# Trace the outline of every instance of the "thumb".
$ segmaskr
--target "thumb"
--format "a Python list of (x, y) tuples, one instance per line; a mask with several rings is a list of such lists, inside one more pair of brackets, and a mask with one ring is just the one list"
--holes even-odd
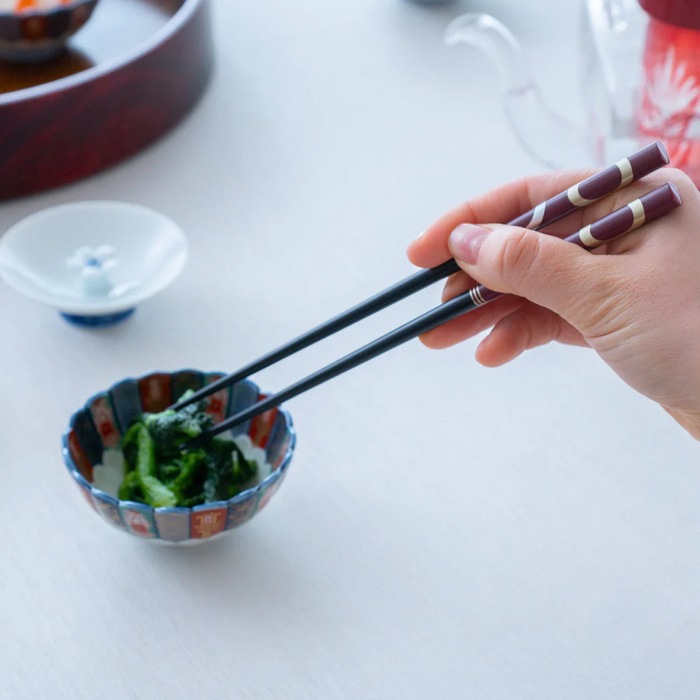
[(449, 245), (452, 254), (459, 266), (478, 282), (495, 291), (517, 295), (553, 311), (582, 331), (592, 323), (596, 310), (612, 293), (614, 279), (603, 256), (594, 256), (577, 246), (552, 236), (518, 227), (496, 224), (480, 225), (462, 224), (450, 234)]

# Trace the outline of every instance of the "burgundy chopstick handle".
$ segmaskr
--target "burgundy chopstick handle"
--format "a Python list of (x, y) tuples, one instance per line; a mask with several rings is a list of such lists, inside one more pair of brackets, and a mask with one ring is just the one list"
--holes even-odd
[[(671, 183), (666, 183), (595, 222), (568, 237), (566, 241), (588, 250), (592, 249), (632, 231), (665, 215), (682, 204), (682, 200), (676, 187)], [(474, 306), (482, 306), (503, 295), (480, 285), (468, 291)]]
[(676, 187), (671, 183), (666, 183), (595, 222), (585, 227), (565, 240), (589, 250), (615, 239), (665, 215), (682, 204), (682, 199)]
[(548, 225), (555, 222), (579, 208), (584, 207), (645, 176), (669, 163), (669, 156), (664, 146), (657, 141), (627, 158), (622, 159), (610, 167), (598, 173), (551, 199), (539, 205), (509, 223), (513, 225), (531, 229), (540, 229), (544, 221)]

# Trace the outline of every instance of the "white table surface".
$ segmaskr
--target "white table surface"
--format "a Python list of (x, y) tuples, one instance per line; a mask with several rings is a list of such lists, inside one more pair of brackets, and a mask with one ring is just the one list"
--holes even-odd
[[(517, 146), (500, 112), (494, 73), (480, 55), (441, 47), (442, 28), (465, 6), (429, 10), (394, 0), (239, 2), (217, 0), (218, 66), (210, 92), (190, 119), (157, 146), (121, 167), (66, 190), (0, 206), (0, 231), (38, 208), (65, 201), (107, 197), (159, 208), (179, 221), (191, 238), (191, 262), (180, 280), (123, 326), (102, 333), (79, 330), (0, 285), (1, 542), (0, 547), (0, 697), (70, 699), (237, 698), (250, 699), (643, 699), (698, 698), (700, 678), (700, 449), (661, 410), (627, 389), (591, 352), (552, 346), (531, 353), (502, 370), (485, 370), (472, 361), (476, 340), (439, 354), (412, 343), (292, 402), (300, 443), (288, 480), (265, 514), (220, 543), (184, 551), (159, 549), (110, 529), (88, 510), (61, 464), (59, 442), (70, 413), (90, 395), (124, 376), (159, 368), (231, 369), (408, 274), (404, 246), (444, 209), (485, 189), (539, 168)], [(523, 39), (544, 87), (562, 110), (577, 103), (576, 86), (556, 90), (557, 80), (576, 66), (577, 2), (486, 0), (478, 6), (506, 20)], [(275, 390), (429, 307), (439, 296), (435, 288), (263, 374), (263, 387)]]

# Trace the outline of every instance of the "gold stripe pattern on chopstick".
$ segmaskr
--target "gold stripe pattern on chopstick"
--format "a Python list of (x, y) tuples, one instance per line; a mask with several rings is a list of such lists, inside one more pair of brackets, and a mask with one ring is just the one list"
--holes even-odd
[(646, 215), (644, 207), (640, 199), (636, 199), (628, 204), (633, 214), (633, 222), (631, 226), (628, 230), (628, 232), (636, 229), (643, 225), (645, 221)]
[(546, 205), (546, 202), (541, 202), (543, 203), (538, 204), (533, 211), (532, 219), (529, 223), (526, 228), (529, 229), (535, 229), (540, 226), (544, 218)]
[(569, 188), (567, 192), (567, 196), (569, 200), (573, 205), (577, 207), (582, 207), (587, 206), (597, 200), (590, 200), (585, 198), (580, 195), (579, 190), (579, 185), (577, 184)]
[(633, 169), (630, 161), (628, 158), (624, 158), (615, 164), (621, 172), (621, 182), (617, 189), (622, 189), (632, 183), (634, 179)]
[(579, 236), (581, 241), (586, 247), (591, 248), (595, 247), (601, 244), (601, 242), (594, 238), (591, 233), (591, 225), (587, 225), (579, 231)]

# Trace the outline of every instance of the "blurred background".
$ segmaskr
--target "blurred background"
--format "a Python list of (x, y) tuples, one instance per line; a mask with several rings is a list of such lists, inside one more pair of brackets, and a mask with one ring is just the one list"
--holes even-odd
[[(0, 232), (40, 209), (66, 202), (109, 199), (145, 205), (172, 217), (189, 237), (189, 261), (180, 279), (123, 324), (97, 333), (66, 324), (53, 312), (0, 285), (0, 405), (4, 438), (0, 622), (0, 697), (178, 698), (223, 693), (242, 698), (526, 698), (557, 698), (696, 698), (700, 499), (696, 444), (655, 406), (630, 391), (590, 352), (556, 346), (542, 348), (495, 372), (474, 363), (475, 340), (437, 354), (414, 342), (292, 402), (300, 444), (289, 478), (269, 511), (224, 542), (182, 552), (151, 547), (101, 525), (81, 503), (61, 464), (60, 437), (72, 412), (90, 396), (128, 375), (184, 367), (230, 371), (414, 271), (404, 255), (407, 244), (446, 210), (488, 189), (555, 165), (524, 147), (523, 129), (537, 141), (548, 116), (519, 128), (504, 109), (502, 70), (486, 55), (465, 45), (445, 47), (445, 29), (464, 12), (488, 13), (517, 36), (548, 109), (579, 125), (555, 131), (562, 167), (609, 162), (658, 137), (658, 122), (642, 121), (640, 95), (672, 46), (674, 60), (685, 54), (683, 128), (674, 145), (697, 138), (693, 74), (699, 44), (675, 35), (649, 52), (647, 23), (630, 49), (631, 3), (491, 0), (420, 4), (398, 0), (211, 3), (213, 73), (207, 83), (206, 31), (172, 43), (172, 23), (200, 2), (101, 0), (70, 44), (87, 63), (62, 67), (69, 82), (97, 67), (109, 68), (167, 39), (168, 52), (147, 65), (131, 88), (93, 80), (89, 108), (70, 94), (42, 101), (51, 82), (5, 60), (0, 69), (0, 155), (5, 154)], [(433, 288), (267, 371), (260, 383), (277, 390), (437, 304), (440, 290)], [(15, 197), (12, 182), (28, 193), (37, 183), (90, 171), (96, 171), (63, 187)], [(600, 25), (600, 56), (584, 48), (592, 10), (608, 13)], [(628, 91), (607, 93), (605, 66), (627, 66)], [(137, 153), (121, 161), (120, 144), (132, 144)], [(156, 121), (168, 129), (163, 139), (147, 130)], [(586, 112), (594, 87), (597, 118)], [(582, 138), (564, 153), (568, 133)], [(20, 77), (27, 91), (6, 89)]]

